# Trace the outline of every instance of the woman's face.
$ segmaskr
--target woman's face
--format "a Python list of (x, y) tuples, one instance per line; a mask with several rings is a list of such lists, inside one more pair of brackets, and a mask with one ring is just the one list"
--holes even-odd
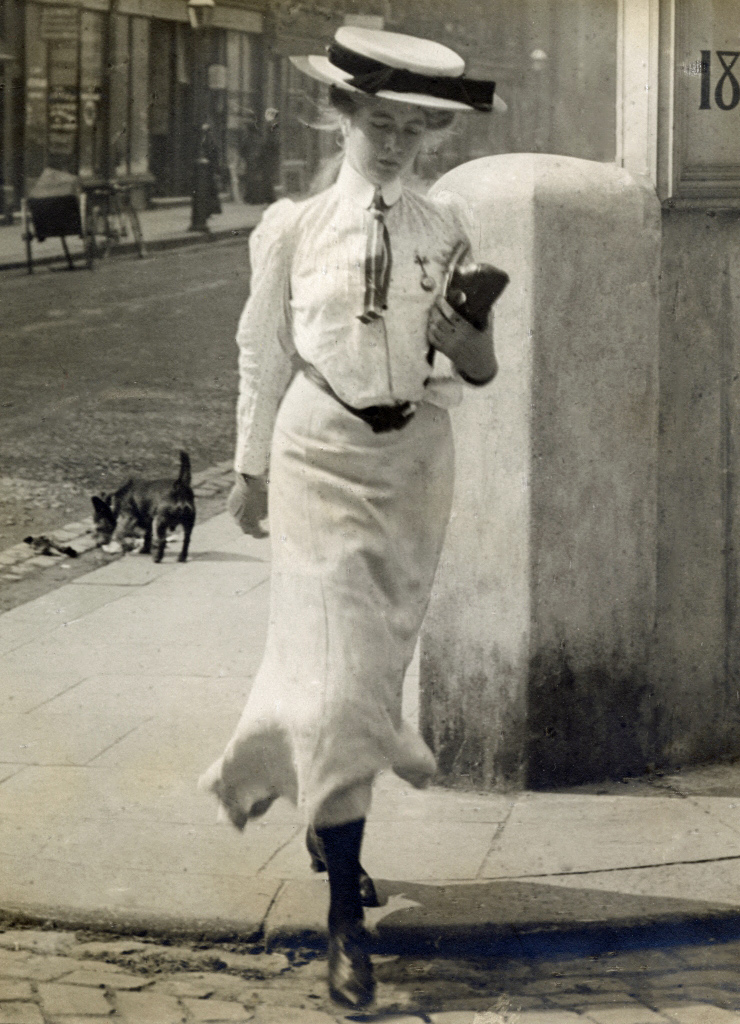
[(369, 181), (376, 185), (388, 184), (410, 168), (421, 146), (426, 130), (426, 121), (422, 109), (407, 104), (376, 98), (361, 101), (361, 105), (353, 114), (342, 119), (346, 155), (351, 165)]

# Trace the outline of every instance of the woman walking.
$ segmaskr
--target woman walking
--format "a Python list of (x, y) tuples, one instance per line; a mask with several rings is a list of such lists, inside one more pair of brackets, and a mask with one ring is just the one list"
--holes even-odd
[(494, 84), (463, 79), (464, 62), (451, 50), (433, 42), (387, 32), (345, 27), (339, 30), (327, 56), (295, 60), (304, 71), (328, 83), (344, 140), (344, 160), (335, 185), (298, 204), (284, 199), (268, 209), (251, 239), (252, 289), (238, 328), (240, 380), (235, 488), (228, 503), (245, 531), (259, 537), (266, 506), (268, 457), (272, 564), (269, 629), (264, 657), (239, 724), (223, 755), (202, 778), (237, 828), (266, 811), (275, 798), (285, 795), (305, 809), (308, 846), (314, 870), (329, 870), (329, 989), (335, 1002), (357, 1009), (373, 1001), (374, 981), (362, 924), (364, 906), (377, 904), (373, 883), (360, 866), (360, 848), (375, 775), (388, 768), (415, 786), (425, 786), (435, 771), (435, 759), (424, 742), (401, 718), (402, 684), (426, 609), (450, 511), (453, 482), (453, 451), (448, 409), (461, 399), (462, 379), (479, 386), (492, 380), (497, 370), (490, 326), (478, 331), (452, 309), (441, 294), (447, 267), (467, 239), (453, 211), (405, 188), (402, 182), (429, 131), (450, 123), (455, 111), (492, 108)]

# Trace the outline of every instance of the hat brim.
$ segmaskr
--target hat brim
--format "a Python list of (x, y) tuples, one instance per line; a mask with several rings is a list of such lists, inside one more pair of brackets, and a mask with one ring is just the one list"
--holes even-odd
[[(369, 95), (348, 82), (353, 75), (336, 67), (324, 55), (310, 55), (308, 56), (290, 56), (290, 60), (297, 69), (318, 81), (328, 85), (335, 85), (348, 91)], [(459, 111), (470, 112), (473, 108), (459, 101), (435, 97), (420, 93), (398, 92), (387, 90), (381, 90), (373, 94), (377, 97), (424, 108), (454, 112)], [(493, 109), (502, 113), (508, 109), (506, 104), (498, 95), (494, 94)]]

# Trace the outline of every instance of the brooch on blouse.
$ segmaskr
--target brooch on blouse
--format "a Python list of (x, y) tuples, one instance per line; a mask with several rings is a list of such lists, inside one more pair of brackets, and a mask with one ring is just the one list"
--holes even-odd
[(423, 290), (427, 292), (430, 292), (434, 290), (436, 286), (435, 280), (427, 273), (426, 266), (430, 259), (421, 256), (417, 253), (414, 258), (414, 262), (418, 264), (421, 271), (421, 276), (420, 283)]

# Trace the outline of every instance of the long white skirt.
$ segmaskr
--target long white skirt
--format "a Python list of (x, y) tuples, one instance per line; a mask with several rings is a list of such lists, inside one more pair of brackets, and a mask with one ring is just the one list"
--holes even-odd
[(402, 684), (426, 610), (450, 512), (454, 470), (452, 438), (448, 412), (424, 402), (404, 429), (378, 434), (299, 373), (291, 385), (278, 413), (271, 457), (269, 508), (272, 560), (269, 628), (264, 657), (238, 726), (222, 757), (204, 774), (200, 785), (218, 795), (224, 812), (239, 827), (265, 811), (276, 797), (284, 796), (305, 808), (307, 821), (326, 826), (361, 817), (366, 813), (372, 779), (387, 768), (418, 787), (426, 784), (436, 769), (434, 757), (418, 733), (401, 720)]

